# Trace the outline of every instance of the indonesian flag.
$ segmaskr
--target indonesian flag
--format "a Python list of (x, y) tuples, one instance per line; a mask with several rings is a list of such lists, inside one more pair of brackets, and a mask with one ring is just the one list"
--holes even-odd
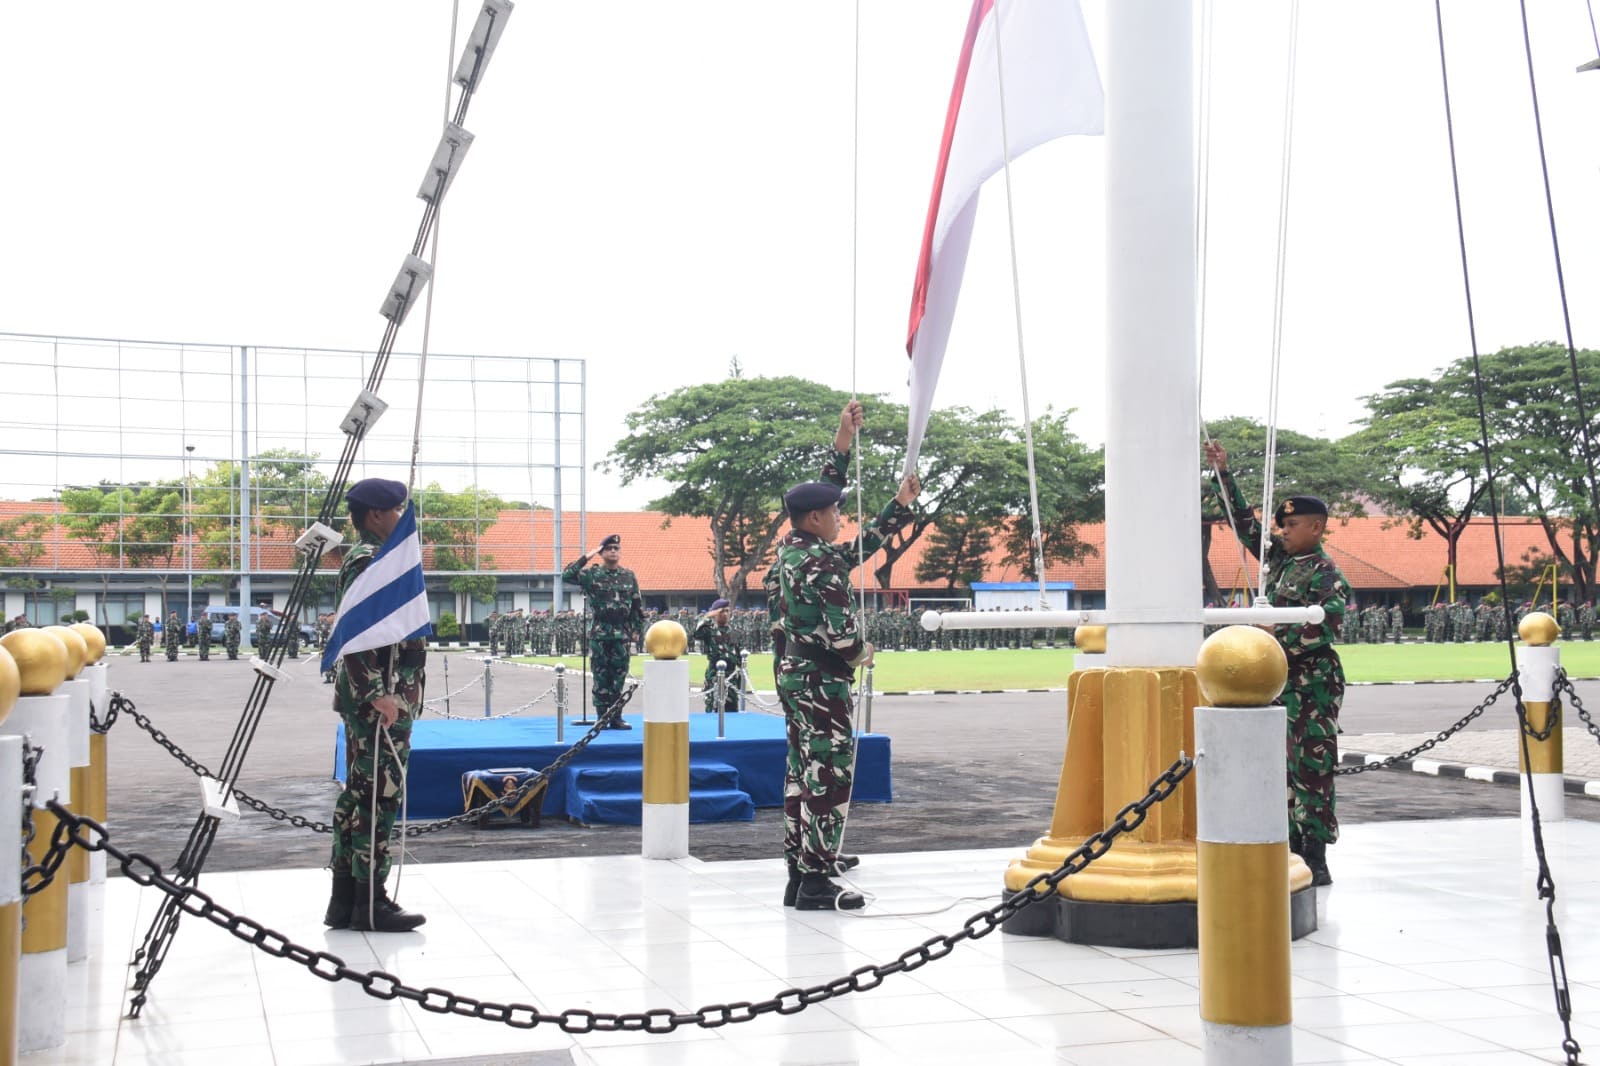
[[(940, 147), (913, 290), (907, 346), (911, 362), (907, 473), (914, 471), (959, 295), (982, 184), (1004, 166), (1006, 152), (1013, 160), (1037, 145), (1066, 135), (1103, 133), (1103, 91), (1077, 0), (974, 0), (958, 63)], [(1004, 147), (1000, 108), (1001, 74), (1005, 90)], [(995, 33), (998, 24), (1000, 36), (998, 54)]]

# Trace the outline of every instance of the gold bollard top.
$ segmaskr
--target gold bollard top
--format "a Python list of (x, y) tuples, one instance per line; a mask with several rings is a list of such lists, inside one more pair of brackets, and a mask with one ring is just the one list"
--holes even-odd
[(661, 660), (674, 660), (682, 656), (687, 649), (688, 637), (682, 625), (673, 620), (663, 619), (652, 624), (645, 634), (644, 643), (645, 649), (653, 658)]
[(61, 625), (44, 626), (44, 631), (56, 636), (66, 646), (68, 654), (68, 665), (67, 680), (76, 679), (82, 668), (90, 663), (87, 639), (69, 627)]
[(1196, 670), (1202, 693), (1213, 707), (1262, 707), (1271, 703), (1283, 690), (1287, 677), (1287, 658), (1277, 640), (1270, 634), (1254, 626), (1235, 625), (1226, 627), (1205, 640), (1197, 657)]
[(0, 723), (4, 722), (14, 707), (21, 693), (21, 672), (14, 658), (4, 646), (0, 644)]
[(10, 652), (20, 672), (21, 695), (50, 695), (68, 678), (69, 654), (65, 643), (57, 636), (41, 628), (31, 627), (14, 630), (0, 638), (0, 643)]
[(106, 640), (102, 631), (96, 626), (88, 622), (80, 622), (72, 625), (68, 628), (80, 635), (85, 641), (88, 648), (88, 658), (86, 662), (89, 666), (97, 663), (103, 658), (106, 647)]
[(1078, 651), (1086, 653), (1106, 653), (1107, 627), (1103, 625), (1078, 626), (1074, 633), (1074, 643)]
[(1529, 612), (1518, 625), (1518, 636), (1530, 646), (1541, 647), (1553, 644), (1560, 635), (1561, 631), (1556, 619), (1546, 612)]

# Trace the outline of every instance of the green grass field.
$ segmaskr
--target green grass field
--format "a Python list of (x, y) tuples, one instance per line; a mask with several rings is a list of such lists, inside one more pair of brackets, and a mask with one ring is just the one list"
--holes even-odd
[[(1069, 649), (920, 652), (885, 652), (878, 654), (873, 687), (879, 692), (938, 689), (1026, 689), (1064, 687), (1075, 654)], [(1340, 652), (1349, 681), (1469, 680), (1506, 677), (1510, 670), (1509, 654), (1504, 644), (1472, 644), (1450, 645), (1407, 644), (1340, 646)], [(1562, 643), (1562, 665), (1575, 677), (1600, 676), (1600, 641)], [(771, 688), (771, 656), (760, 655), (751, 657), (750, 670), (757, 689)], [(704, 669), (704, 656), (691, 655), (691, 679), (698, 685)], [(645, 659), (641, 655), (633, 659), (633, 673), (640, 674)], [(575, 657), (563, 660), (575, 670), (581, 661)], [(549, 658), (521, 660), (552, 664), (560, 660)]]

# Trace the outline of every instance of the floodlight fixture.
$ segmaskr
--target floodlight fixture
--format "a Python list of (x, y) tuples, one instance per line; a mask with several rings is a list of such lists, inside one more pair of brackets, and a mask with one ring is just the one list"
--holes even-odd
[(453, 78), (455, 83), (465, 89), (475, 90), (481, 83), (483, 75), (514, 5), (511, 0), (484, 0), (474, 27), (467, 41)]
[(380, 313), (398, 326), (402, 325), (417, 297), (430, 280), (433, 267), (418, 256), (408, 254), (380, 308)]
[(1580, 65), (1575, 69), (1578, 73), (1595, 70), (1600, 70), (1600, 57), (1595, 58)]
[(473, 134), (453, 122), (447, 122), (431, 162), (417, 195), (426, 202), (437, 206), (442, 200), (474, 138)]
[(387, 403), (371, 390), (363, 389), (340, 425), (341, 430), (348, 435), (360, 439), (387, 409)]

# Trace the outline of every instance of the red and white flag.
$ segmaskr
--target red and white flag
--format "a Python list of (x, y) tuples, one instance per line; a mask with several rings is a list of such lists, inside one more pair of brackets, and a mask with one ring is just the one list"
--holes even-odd
[[(913, 290), (907, 347), (911, 360), (907, 473), (915, 468), (959, 295), (982, 184), (1003, 167), (1006, 153), (1013, 160), (1037, 145), (1066, 135), (1103, 133), (1105, 101), (1078, 0), (974, 0), (949, 102)], [(1005, 145), (1002, 141), (1000, 86), (1002, 73), (1005, 93)]]

